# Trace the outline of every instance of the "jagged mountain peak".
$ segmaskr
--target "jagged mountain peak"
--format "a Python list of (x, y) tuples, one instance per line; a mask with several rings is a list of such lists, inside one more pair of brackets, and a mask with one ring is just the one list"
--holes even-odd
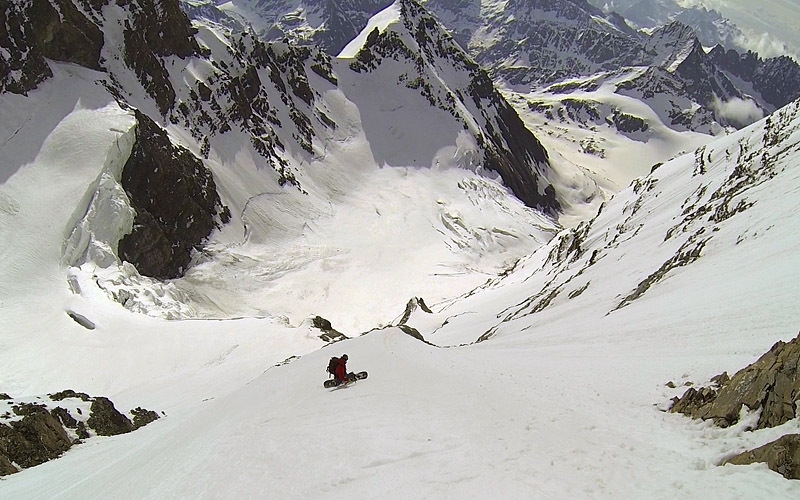
[(653, 63), (673, 72), (684, 60), (693, 55), (702, 57), (704, 53), (702, 45), (691, 27), (679, 21), (674, 21), (668, 25), (654, 31), (650, 36), (646, 44), (646, 50), (654, 55)]
[(381, 39), (381, 35), (388, 30), (400, 37), (404, 45), (413, 53), (413, 57), (422, 57), (426, 63), (436, 65), (443, 61), (471, 72), (478, 72), (478, 66), (438, 20), (420, 3), (415, 0), (397, 0), (374, 17), (362, 32), (339, 56), (344, 57), (358, 56), (357, 51), (364, 49), (369, 50), (385, 42), (386, 36)]
[(657, 40), (665, 40), (668, 44), (671, 40), (674, 43), (678, 43), (690, 41), (694, 38), (696, 38), (696, 34), (694, 28), (685, 23), (678, 20), (674, 20), (669, 23), (656, 29), (651, 33), (650, 38)]
[(800, 88), (795, 84), (800, 78), (800, 67), (794, 60), (787, 56), (782, 56), (763, 59), (757, 54), (751, 51), (741, 53), (733, 49), (727, 50), (720, 45), (716, 45), (709, 53), (709, 57), (724, 71), (733, 77), (749, 83), (752, 87), (751, 93), (759, 97), (765, 104), (765, 109), (773, 111), (800, 97)]
[(329, 0), (320, 2), (311, 0), (233, 0), (220, 5), (220, 9), (228, 15), (253, 28), (263, 37), (268, 40), (291, 39), (294, 43), (319, 45), (331, 54), (336, 54), (360, 31), (372, 15), (391, 4), (393, 0), (347, 0), (335, 1)]
[(418, 93), (432, 105), (451, 115), (456, 120), (457, 126), (473, 135), (480, 153), (478, 161), (487, 169), (498, 173), (509, 188), (528, 205), (536, 207), (553, 214), (559, 206), (554, 188), (547, 179), (549, 164), (546, 150), (525, 126), (517, 114), (495, 87), (489, 75), (475, 63), (431, 13), (415, 0), (399, 0), (375, 16), (359, 36), (343, 51), (342, 56), (352, 56), (351, 68), (358, 72), (385, 72), (383, 79), (398, 80), (401, 85)]
[[(621, 68), (649, 66), (664, 68), (674, 81), (667, 85), (679, 93), (684, 88), (697, 90), (696, 82), (681, 82), (682, 74), (676, 70), (685, 62), (694, 69), (683, 73), (697, 76), (697, 68), (706, 64), (702, 40), (716, 40), (702, 35), (724, 25), (726, 20), (717, 13), (703, 9), (680, 10), (673, 2), (653, 2), (653, 6), (663, 9), (652, 13), (661, 21), (646, 32), (638, 32), (608, 4), (601, 9), (584, 0), (542, 1), (480, 1), (428, 0), (419, 3), (437, 18), (463, 49), (495, 79), (517, 89), (534, 90), (573, 78), (584, 78), (594, 74), (617, 71)], [(750, 96), (761, 109), (773, 110), (792, 100), (791, 84), (782, 87), (779, 78), (792, 75), (791, 68), (764, 65), (761, 77), (771, 83), (764, 84), (733, 69), (725, 69), (723, 77), (719, 75), (720, 68), (704, 68), (723, 92), (718, 98), (724, 100), (731, 97)], [(369, 16), (391, 4), (385, 1), (372, 3), (367, 2), (343, 3), (350, 31), (367, 24)], [(259, 4), (274, 18), (282, 7), (287, 10), (280, 14), (296, 20), (305, 7), (274, 1)], [(288, 31), (279, 33), (312, 43), (306, 23), (283, 23)], [(712, 105), (711, 90), (699, 101), (697, 95), (676, 94), (675, 98), (687, 98), (700, 106)], [(334, 36), (328, 31), (331, 24), (319, 21), (315, 30), (318, 37)], [(729, 40), (737, 37), (732, 31), (723, 38)], [(733, 93), (725, 78), (738, 90)], [(637, 8), (644, 9), (648, 3), (642, 2)]]

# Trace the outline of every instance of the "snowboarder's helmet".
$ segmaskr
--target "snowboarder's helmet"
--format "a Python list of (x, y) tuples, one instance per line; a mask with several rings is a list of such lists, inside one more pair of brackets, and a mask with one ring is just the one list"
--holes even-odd
[(343, 354), (341, 357), (341, 359), (346, 360), (344, 361), (348, 360), (348, 356), (347, 354)]

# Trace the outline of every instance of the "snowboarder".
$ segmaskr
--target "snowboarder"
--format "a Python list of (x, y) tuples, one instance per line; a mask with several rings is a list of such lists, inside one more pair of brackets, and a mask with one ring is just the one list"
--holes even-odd
[(360, 380), (366, 379), (368, 374), (365, 370), (357, 373), (348, 373), (346, 364), (348, 359), (348, 355), (344, 354), (340, 358), (334, 357), (331, 358), (328, 365), (327, 372), (334, 377), (332, 380), (326, 380), (323, 385), (327, 388), (331, 388), (336, 387)]
[(338, 360), (334, 373), (334, 375), (337, 385), (350, 381), (347, 371), (346, 365), (348, 358), (347, 354), (343, 354)]

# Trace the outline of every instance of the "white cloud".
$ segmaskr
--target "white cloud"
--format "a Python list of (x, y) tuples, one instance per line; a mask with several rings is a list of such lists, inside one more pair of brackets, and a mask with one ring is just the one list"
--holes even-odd
[(759, 34), (751, 30), (742, 29), (742, 36), (735, 41), (742, 47), (758, 53), (760, 57), (764, 58), (775, 57), (784, 55), (788, 55), (792, 57), (797, 61), (798, 55), (792, 52), (786, 43), (773, 36), (768, 33), (763, 33)]
[(715, 10), (733, 22), (743, 34), (735, 41), (738, 46), (734, 48), (754, 51), (764, 58), (786, 55), (800, 62), (800, 38), (793, 22), (796, 10), (793, 4), (798, 3), (797, 0), (790, 0), (786, 3), (769, 3), (756, 5), (744, 0), (676, 0), (682, 8), (698, 8), (702, 7)]
[(764, 117), (764, 112), (754, 101), (750, 100), (735, 98), (728, 101), (723, 101), (715, 96), (714, 105), (715, 112), (723, 119), (733, 125), (740, 126), (746, 126), (755, 122)]

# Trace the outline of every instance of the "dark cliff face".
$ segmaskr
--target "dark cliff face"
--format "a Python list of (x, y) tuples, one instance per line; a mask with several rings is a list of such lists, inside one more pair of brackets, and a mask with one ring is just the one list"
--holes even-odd
[(133, 231), (121, 240), (119, 246), (120, 258), (133, 264), (142, 275), (163, 279), (180, 277), (188, 266), (191, 259), (192, 250), (200, 246), (213, 230), (230, 219), (229, 211), (221, 203), (212, 174), (198, 159), (187, 150), (172, 144), (166, 134), (154, 121), (137, 111), (136, 142), (130, 156), (123, 169), (122, 184), (136, 212)]
[[(101, 71), (106, 69), (100, 53), (105, 44), (103, 8), (108, 4), (107, 0), (35, 0), (27, 2), (0, 0), (0, 23), (9, 29), (0, 32), (0, 76), (0, 91), (27, 93), (53, 74), (44, 59), (71, 63)], [(176, 0), (124, 0), (117, 3), (130, 14), (124, 21), (124, 37), (123, 60), (135, 73), (147, 92), (155, 99), (162, 114), (166, 114), (175, 104), (175, 93), (161, 58), (174, 55), (182, 58), (199, 54), (200, 48), (193, 36), (195, 31)]]
[(713, 101), (715, 97), (724, 101), (734, 98), (742, 98), (742, 94), (738, 91), (729, 79), (723, 74), (719, 70), (703, 49), (698, 39), (694, 38), (691, 52), (677, 67), (675, 71), (686, 83), (687, 93), (697, 101), (709, 108), (713, 108)]
[(8, 0), (0, 0), (0, 26), (7, 28), (0, 31), (0, 59), (0, 91), (24, 94), (31, 90), (44, 80), (53, 75), (44, 59), (41, 48), (29, 45), (28, 40), (33, 38), (33, 29), (27, 20), (27, 12), (19, 5)]
[(34, 44), (42, 48), (42, 53), (45, 57), (59, 61), (70, 62), (94, 69), (100, 69), (100, 53), (104, 40), (103, 34), (99, 27), (78, 10), (70, 0), (34, 0), (29, 11), (29, 20), (32, 26)]
[(186, 15), (181, 10), (177, 0), (168, 0), (161, 2), (150, 0), (130, 0), (127, 6), (132, 14), (124, 23), (124, 60), (127, 66), (133, 69), (148, 94), (155, 100), (162, 115), (166, 115), (175, 105), (176, 95), (162, 57), (173, 56), (184, 58), (201, 54), (200, 48), (194, 37), (195, 31)]
[(448, 60), (457, 68), (462, 68), (470, 74), (470, 84), (466, 90), (475, 105), (466, 107), (483, 118), (485, 125), (484, 136), (486, 140), (483, 145), (486, 151), (486, 166), (491, 170), (498, 172), (505, 183), (519, 199), (527, 205), (552, 214), (559, 209), (554, 190), (543, 174), (549, 169), (549, 158), (542, 144), (526, 127), (512, 106), (503, 98), (486, 71), (479, 67), (432, 16), (415, 0), (404, 0), (402, 11), (407, 29), (414, 34), (424, 56), (430, 60)]
[(8, 29), (0, 30), (0, 46), (5, 52), (0, 59), (0, 90), (23, 94), (33, 89), (53, 74), (44, 58), (77, 64), (94, 69), (100, 69), (100, 54), (104, 41), (104, 35), (98, 26), (77, 9), (71, 0), (35, 0), (26, 4), (4, 0), (0, 0), (0, 24)]
[(485, 71), (479, 69), (474, 75), (471, 87), (473, 100), (479, 108), (494, 109), (497, 119), (490, 119), (484, 114), (487, 120), (486, 133), (490, 143), (485, 145), (487, 150), (487, 167), (499, 173), (504, 182), (518, 198), (531, 207), (539, 208), (545, 212), (554, 213), (560, 208), (556, 198), (554, 189), (542, 175), (549, 167), (549, 159), (547, 151), (538, 139), (528, 130), (515, 110), (501, 95)]

